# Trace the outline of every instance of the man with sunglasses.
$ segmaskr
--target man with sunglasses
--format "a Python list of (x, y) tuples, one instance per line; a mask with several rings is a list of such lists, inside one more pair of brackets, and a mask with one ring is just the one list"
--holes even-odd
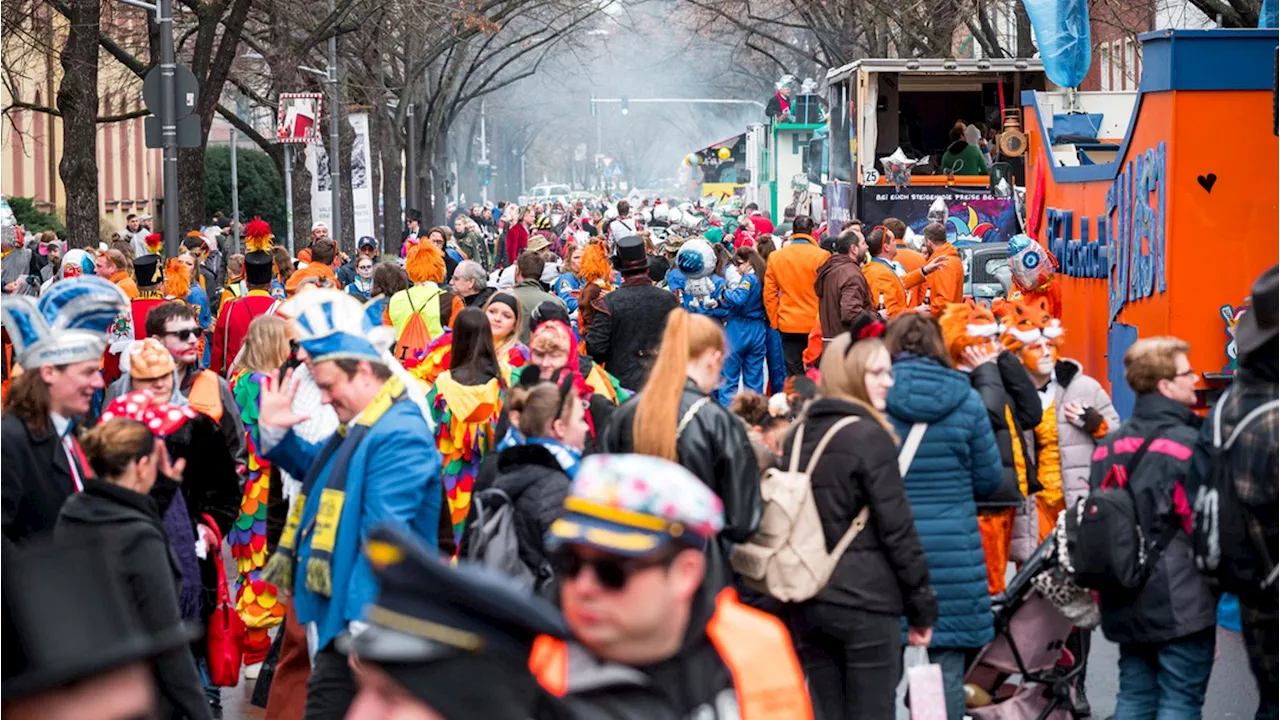
[(776, 618), (741, 604), (732, 588), (716, 591), (706, 581), (705, 545), (714, 541), (724, 523), (722, 502), (704, 483), (679, 465), (647, 455), (592, 455), (583, 460), (565, 501), (565, 515), (552, 525), (546, 542), (560, 585), (561, 607), (574, 639), (565, 642), (545, 635), (534, 643), (529, 665), (545, 688), (560, 699), (569, 717), (701, 718), (723, 720), (734, 718), (810, 720), (813, 716), (801, 669), (786, 629)]

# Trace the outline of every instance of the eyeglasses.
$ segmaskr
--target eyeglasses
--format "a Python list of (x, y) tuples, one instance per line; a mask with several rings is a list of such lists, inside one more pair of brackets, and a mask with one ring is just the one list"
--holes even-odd
[(551, 554), (551, 565), (557, 576), (563, 579), (576, 579), (585, 567), (591, 567), (596, 578), (605, 589), (615, 591), (623, 589), (635, 574), (644, 570), (660, 566), (670, 566), (677, 553), (673, 552), (665, 552), (658, 555), (645, 558), (622, 558), (607, 556), (595, 559), (586, 559), (567, 549)]
[(1174, 375), (1174, 379), (1186, 377), (1193, 377), (1197, 375), (1197, 372), (1193, 369), (1189, 369), (1179, 372)]
[(186, 341), (194, 339), (200, 339), (203, 335), (203, 329), (198, 327), (171, 331), (166, 331), (163, 335), (174, 337), (181, 341)]

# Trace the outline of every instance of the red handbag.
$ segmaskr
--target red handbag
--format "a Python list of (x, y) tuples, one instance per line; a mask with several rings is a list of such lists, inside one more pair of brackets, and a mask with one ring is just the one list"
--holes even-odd
[(207, 658), (211, 685), (231, 688), (239, 683), (246, 629), (231, 599), (222, 554), (222, 537), (217, 525), (209, 514), (203, 514), (202, 518), (215, 540), (215, 547), (210, 553), (215, 564), (217, 575), (217, 599), (214, 611), (208, 622), (207, 635)]

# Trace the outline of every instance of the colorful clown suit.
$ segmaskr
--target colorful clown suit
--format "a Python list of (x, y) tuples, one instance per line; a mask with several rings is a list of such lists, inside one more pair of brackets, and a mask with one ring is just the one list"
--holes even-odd
[(491, 378), (483, 384), (465, 385), (453, 379), (451, 372), (446, 370), (437, 377), (426, 399), (436, 428), (435, 440), (442, 459), (442, 480), (454, 537), (454, 548), (460, 542), (471, 500), (472, 491), (484, 458), (496, 445), (496, 429), (503, 408), (502, 385), (498, 378)]
[(245, 427), (248, 456), (248, 474), (238, 516), (227, 538), (237, 567), (236, 592), (236, 609), (246, 626), (244, 661), (247, 666), (262, 662), (271, 644), (268, 630), (284, 622), (286, 604), (278, 601), (277, 588), (259, 577), (269, 555), (267, 536), (267, 519), (272, 469), (271, 463), (258, 454), (258, 415), (260, 386), (269, 378), (266, 374), (241, 370), (232, 377), (230, 384)]
[(1083, 373), (1079, 364), (1072, 360), (1060, 358), (1062, 331), (1060, 321), (1053, 317), (1048, 299), (1022, 299), (998, 304), (997, 311), (1005, 326), (1002, 342), (1006, 348), (1017, 355), (1039, 392), (1043, 417), (1035, 431), (1035, 444), (1039, 483), (1043, 488), (1028, 505), (1015, 534), (1016, 555), (1027, 554), (1051, 532), (1061, 512), (1087, 494), (1090, 459), (1097, 440), (1120, 422), (1109, 397), (1097, 381)]

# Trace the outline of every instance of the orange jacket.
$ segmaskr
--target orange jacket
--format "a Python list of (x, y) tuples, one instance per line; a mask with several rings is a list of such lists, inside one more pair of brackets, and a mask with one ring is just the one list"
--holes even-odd
[(137, 298), (139, 293), (136, 282), (130, 277), (126, 271), (120, 270), (110, 276), (109, 280), (119, 286), (124, 292), (130, 300)]
[(818, 314), (818, 298), (814, 288), (818, 268), (830, 257), (829, 253), (817, 246), (809, 236), (793, 234), (790, 243), (770, 255), (764, 280), (763, 299), (770, 324), (781, 332), (792, 333), (809, 333)]
[(882, 299), (890, 320), (908, 309), (906, 289), (893, 268), (888, 263), (872, 257), (864, 267), (864, 274), (868, 282), (873, 308), (878, 308)]
[[(894, 260), (904, 267), (908, 274), (921, 269), (926, 262), (924, 254), (899, 243), (897, 247), (897, 252)], [(906, 287), (907, 308), (913, 307), (920, 302), (914, 287)]]
[[(812, 720), (813, 712), (803, 674), (787, 630), (777, 618), (740, 603), (732, 588), (726, 588), (716, 597), (716, 609), (706, 628), (706, 635), (731, 673), (742, 720)], [(529, 669), (547, 691), (562, 698), (568, 690), (569, 655), (567, 643), (548, 636), (540, 636), (535, 641), (529, 660)]]
[(330, 266), (312, 262), (308, 264), (303, 268), (293, 273), (290, 277), (285, 286), (286, 294), (291, 297), (296, 293), (299, 283), (304, 279), (308, 277), (324, 277), (331, 281), (334, 287), (338, 286), (337, 277)]
[(956, 249), (951, 243), (947, 243), (934, 250), (934, 256), (943, 256), (949, 258), (943, 265), (925, 277), (923, 269), (911, 272), (904, 278), (904, 286), (916, 289), (917, 304), (923, 302), (926, 288), (930, 290), (931, 313), (936, 317), (940, 316), (947, 303), (960, 303), (963, 298), (964, 270)]

